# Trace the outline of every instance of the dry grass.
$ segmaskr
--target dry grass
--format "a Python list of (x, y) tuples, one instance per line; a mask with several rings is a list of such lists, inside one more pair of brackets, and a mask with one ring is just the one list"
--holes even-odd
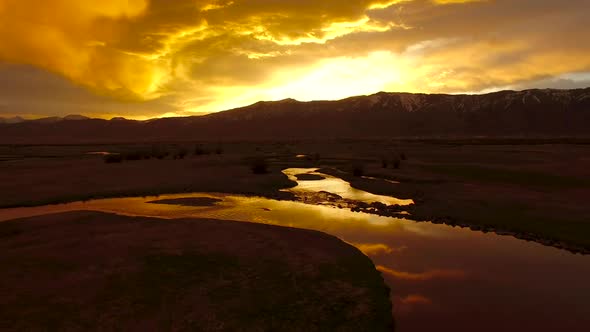
[[(133, 196), (191, 191), (212, 191), (273, 196), (279, 189), (294, 185), (280, 173), (281, 168), (296, 167), (311, 167), (336, 168), (345, 172), (333, 175), (344, 176), (356, 187), (375, 193), (415, 199), (414, 216), (425, 219), (449, 217), (466, 224), (499, 226), (538, 233), (546, 237), (590, 246), (590, 208), (586, 201), (590, 194), (590, 145), (562, 144), (558, 141), (538, 140), (461, 140), (396, 141), (388, 140), (293, 141), (277, 142), (224, 142), (222, 155), (208, 155), (192, 156), (185, 160), (155, 160), (106, 165), (97, 157), (84, 156), (82, 151), (102, 151), (121, 152), (148, 149), (153, 146), (0, 146), (0, 153), (7, 161), (0, 162), (0, 207), (49, 203), (105, 196)], [(267, 160), (270, 173), (265, 176), (253, 175), (250, 161), (252, 156), (261, 156)], [(399, 186), (389, 182), (350, 176), (353, 172), (352, 165), (362, 165), (363, 175), (399, 181)], [(166, 150), (184, 146), (180, 143), (152, 145)], [(396, 156), (400, 162), (400, 169), (396, 169), (391, 156)], [(218, 143), (200, 143), (201, 147), (209, 149)], [(317, 155), (322, 158), (299, 158), (295, 155)], [(387, 160), (387, 168), (383, 168), (382, 159)]]
[(82, 158), (28, 159), (12, 163), (0, 163), (0, 207), (38, 205), (107, 197), (136, 196), (144, 196), (170, 193), (193, 192), (216, 192), (237, 193), (275, 197), (282, 194), (278, 190), (295, 185), (277, 168), (269, 167), (267, 176), (257, 176), (252, 173), (248, 164), (243, 162), (241, 157), (211, 155), (185, 159), (145, 160), (110, 164), (106, 164), (98, 157)]
[(381, 276), (369, 259), (356, 249), (331, 236), (318, 232), (255, 224), (209, 220), (165, 220), (126, 217), (92, 212), (74, 212), (65, 214), (49, 215), (0, 224), (0, 261), (7, 267), (0, 276), (0, 326), (3, 331), (43, 330), (58, 331), (70, 330), (101, 331), (111, 330), (146, 331), (391, 331), (392, 321), (388, 290)]

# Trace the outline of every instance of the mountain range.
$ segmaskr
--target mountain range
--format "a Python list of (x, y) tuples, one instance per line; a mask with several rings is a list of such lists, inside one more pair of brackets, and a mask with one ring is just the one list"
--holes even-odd
[(115, 118), (110, 120), (92, 119), (78, 115), (31, 120), (17, 118), (0, 120), (0, 144), (25, 143), (53, 143), (58, 144), (77, 143), (202, 140), (341, 138), (450, 137), (590, 137), (590, 88), (570, 90), (539, 89), (520, 91), (503, 91), (479, 95), (464, 95), (393, 93), (381, 92), (373, 95), (352, 97), (336, 101), (320, 101), (302, 102), (291, 99), (271, 102), (261, 102), (245, 107), (201, 116), (153, 119), (145, 121), (137, 121)]

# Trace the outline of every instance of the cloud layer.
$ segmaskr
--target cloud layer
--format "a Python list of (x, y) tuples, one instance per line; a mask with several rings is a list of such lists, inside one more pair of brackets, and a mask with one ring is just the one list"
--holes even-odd
[[(393, 0), (232, 0), (91, 0), (87, 1), (59, 0), (42, 2), (30, 0), (0, 0), (0, 63), (0, 74), (16, 78), (37, 72), (40, 80), (53, 80), (42, 70), (67, 79), (72, 86), (40, 84), (57, 93), (88, 90), (113, 103), (144, 104), (141, 108), (131, 107), (129, 111), (103, 103), (102, 115), (122, 111), (126, 116), (139, 117), (137, 110), (144, 109), (142, 116), (189, 115), (193, 112), (217, 111), (258, 101), (291, 97), (304, 100), (337, 98), (380, 91), (441, 92), (449, 93), (486, 91), (503, 88), (537, 86), (541, 84), (572, 87), (587, 84), (590, 70), (590, 29), (586, 28), (586, 13), (590, 11), (590, 3), (586, 0)], [(9, 107), (0, 101), (0, 116)], [(26, 112), (44, 114), (30, 106)], [(35, 71), (25, 66), (36, 67), (42, 71)], [(25, 86), (20, 95), (28, 93)]]

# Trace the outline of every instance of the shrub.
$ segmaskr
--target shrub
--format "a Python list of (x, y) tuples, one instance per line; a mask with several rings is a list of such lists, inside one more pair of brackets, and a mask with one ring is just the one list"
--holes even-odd
[(381, 162), (382, 168), (387, 168), (389, 163), (387, 159), (385, 158), (381, 158)]
[(150, 155), (152, 157), (161, 160), (165, 158), (170, 154), (165, 148), (159, 146), (154, 145), (152, 148)]
[(137, 151), (131, 151), (133, 152), (128, 152), (123, 155), (123, 157), (125, 160), (132, 161), (142, 160), (143, 159), (143, 155), (141, 152)]
[(184, 159), (188, 153), (189, 152), (185, 149), (179, 149), (174, 155), (174, 159)]
[(361, 177), (364, 176), (365, 171), (364, 169), (364, 165), (359, 163), (358, 164), (354, 164), (352, 167), (352, 174), (357, 177)]
[(393, 162), (392, 160), (392, 167), (395, 169), (399, 169), (401, 165), (401, 160), (397, 158), (394, 158)]
[(154, 157), (160, 160), (165, 159), (169, 154), (169, 152), (161, 152), (157, 154)]
[(123, 160), (123, 156), (120, 154), (109, 154), (104, 156), (104, 162), (108, 164), (115, 163), (121, 163)]
[(194, 149), (194, 155), (197, 156), (207, 155), (211, 153), (201, 145), (197, 144)]
[(268, 172), (268, 164), (265, 158), (259, 157), (257, 157), (251, 161), (251, 171), (255, 174), (267, 174)]
[(320, 154), (319, 153), (315, 153), (312, 155), (313, 161), (313, 162), (317, 164), (318, 163), (320, 162), (321, 158)]
[(189, 152), (185, 149), (181, 149), (178, 154), (180, 158), (180, 159), (184, 159), (188, 153)]

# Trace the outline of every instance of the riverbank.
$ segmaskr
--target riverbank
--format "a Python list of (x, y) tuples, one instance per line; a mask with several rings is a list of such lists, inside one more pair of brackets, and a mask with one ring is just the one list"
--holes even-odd
[[(102, 158), (85, 152), (99, 147), (18, 147), (17, 151), (31, 150), (25, 157), (0, 163), (1, 172), (0, 197), (21, 200), (31, 197), (50, 197), (54, 194), (75, 194), (78, 189), (92, 193), (78, 183), (86, 181), (96, 190), (119, 188), (154, 190), (161, 184), (190, 185), (198, 193), (156, 197), (84, 202), (73, 203), (75, 210), (94, 209), (127, 215), (155, 216), (159, 218), (191, 218), (196, 217), (276, 224), (292, 227), (314, 229), (334, 235), (360, 248), (370, 257), (392, 289), (397, 327), (403, 329), (419, 326), (418, 330), (429, 330), (441, 326), (453, 326), (458, 331), (471, 331), (483, 328), (490, 331), (506, 330), (518, 325), (533, 330), (552, 330), (565, 327), (572, 331), (583, 330), (586, 318), (582, 314), (587, 306), (583, 290), (589, 271), (586, 257), (515, 239), (521, 234), (502, 230), (516, 225), (530, 231), (543, 226), (549, 237), (588, 239), (588, 233), (584, 228), (587, 195), (588, 161), (587, 146), (459, 146), (439, 144), (401, 146), (386, 142), (361, 142), (313, 143), (246, 143), (224, 147), (224, 155), (195, 155), (180, 159), (125, 161), (119, 164), (105, 164)], [(414, 206), (386, 206), (349, 200), (323, 190), (334, 190), (333, 186), (323, 186), (319, 178), (306, 176), (308, 185), (314, 185), (317, 194), (306, 196), (305, 204), (291, 201), (299, 198), (284, 192), (282, 201), (248, 196), (249, 191), (272, 198), (276, 190), (294, 185), (280, 170), (291, 168), (323, 169), (351, 182), (353, 186), (377, 194), (415, 200)], [(420, 212), (424, 221), (450, 224), (450, 216), (464, 214), (475, 218), (456, 224), (473, 230), (378, 217), (383, 215), (420, 220)], [(62, 183), (53, 176), (60, 173), (48, 165), (70, 165), (75, 171)], [(264, 174), (254, 174), (247, 160), (253, 156), (266, 161)], [(209, 193), (208, 186), (246, 192), (246, 197)], [(384, 153), (401, 157), (402, 151), (405, 158), (396, 169), (390, 163), (383, 169)], [(549, 224), (537, 224), (538, 218), (521, 218), (529, 214), (553, 216)], [(38, 207), (48, 213), (69, 209), (69, 205)], [(547, 244), (562, 248), (570, 246), (573, 241), (561, 240)], [(316, 204), (338, 206), (371, 214), (336, 209)], [(495, 208), (507, 204), (517, 203), (518, 208)], [(7, 189), (16, 188), (18, 196), (12, 197)], [(104, 148), (107, 152), (123, 148), (114, 146)], [(489, 317), (504, 317), (508, 319), (489, 321)], [(24, 213), (6, 219), (33, 215)], [(513, 236), (497, 236), (486, 231)], [(541, 243), (542, 237), (529, 238)], [(19, 230), (8, 230), (5, 234), (13, 234)], [(489, 274), (501, 269), (503, 274)]]
[[(544, 141), (534, 142), (458, 141), (398, 142), (387, 140), (347, 140), (343, 141), (254, 142), (224, 143), (222, 154), (206, 154), (203, 147), (181, 159), (127, 161), (117, 164), (105, 164), (100, 156), (86, 154), (90, 151), (108, 151), (120, 153), (154, 148), (150, 146), (24, 146), (0, 147), (1, 154), (11, 156), (10, 161), (0, 162), (0, 207), (32, 206), (111, 197), (148, 196), (171, 193), (196, 192), (220, 192), (292, 200), (294, 195), (279, 190), (295, 186), (280, 170), (293, 167), (315, 167), (349, 181), (354, 187), (375, 194), (414, 200), (416, 204), (409, 208), (410, 216), (400, 215), (394, 211), (356, 206), (366, 212), (453, 225), (514, 236), (577, 252), (587, 252), (590, 248), (590, 206), (585, 202), (590, 193), (590, 146), (575, 144), (548, 144)], [(266, 173), (261, 175), (252, 173), (249, 162), (254, 157), (267, 160)], [(168, 149), (179, 149), (180, 145), (169, 145)], [(355, 171), (365, 176), (354, 176)]]
[(269, 167), (267, 174), (261, 175), (253, 174), (243, 156), (226, 156), (210, 155), (177, 160), (170, 159), (160, 160), (142, 160), (111, 164), (105, 164), (100, 156), (67, 157), (47, 159), (25, 159), (14, 162), (0, 162), (0, 208), (47, 205), (104, 198), (151, 196), (166, 194), (198, 192), (212, 192), (240, 194), (279, 199), (290, 199), (291, 195), (279, 190), (296, 185), (281, 172), (281, 167)]
[[(481, 154), (471, 153), (471, 162), (457, 162), (459, 152), (449, 158), (456, 161), (452, 163), (428, 156), (407, 161), (398, 169), (384, 168), (376, 162), (365, 162), (363, 177), (355, 176), (349, 167), (338, 165), (322, 168), (321, 172), (342, 178), (350, 183), (355, 188), (375, 194), (414, 199), (415, 204), (407, 208), (360, 204), (350, 207), (357, 211), (462, 227), (484, 232), (492, 232), (567, 250), (576, 253), (590, 254), (590, 209), (585, 201), (590, 195), (590, 186), (585, 165), (590, 167), (590, 162), (582, 153), (587, 150), (583, 147), (575, 148), (576, 153), (565, 157), (560, 155), (559, 147), (540, 147), (532, 155), (547, 154), (547, 163), (541, 164), (527, 160), (527, 151), (522, 151), (525, 160), (507, 159), (517, 151), (488, 153), (484, 159)], [(407, 211), (411, 214), (407, 216), (400, 215), (399, 211)]]
[(0, 279), (0, 328), (5, 331), (50, 329), (98, 331), (118, 328), (130, 331), (160, 330), (245, 331), (258, 330), (305, 331), (392, 331), (392, 320), (389, 290), (372, 262), (357, 249), (332, 236), (313, 231), (239, 222), (198, 219), (163, 220), (152, 218), (134, 218), (111, 214), (83, 211), (42, 216), (0, 223), (0, 263), (6, 264)]

